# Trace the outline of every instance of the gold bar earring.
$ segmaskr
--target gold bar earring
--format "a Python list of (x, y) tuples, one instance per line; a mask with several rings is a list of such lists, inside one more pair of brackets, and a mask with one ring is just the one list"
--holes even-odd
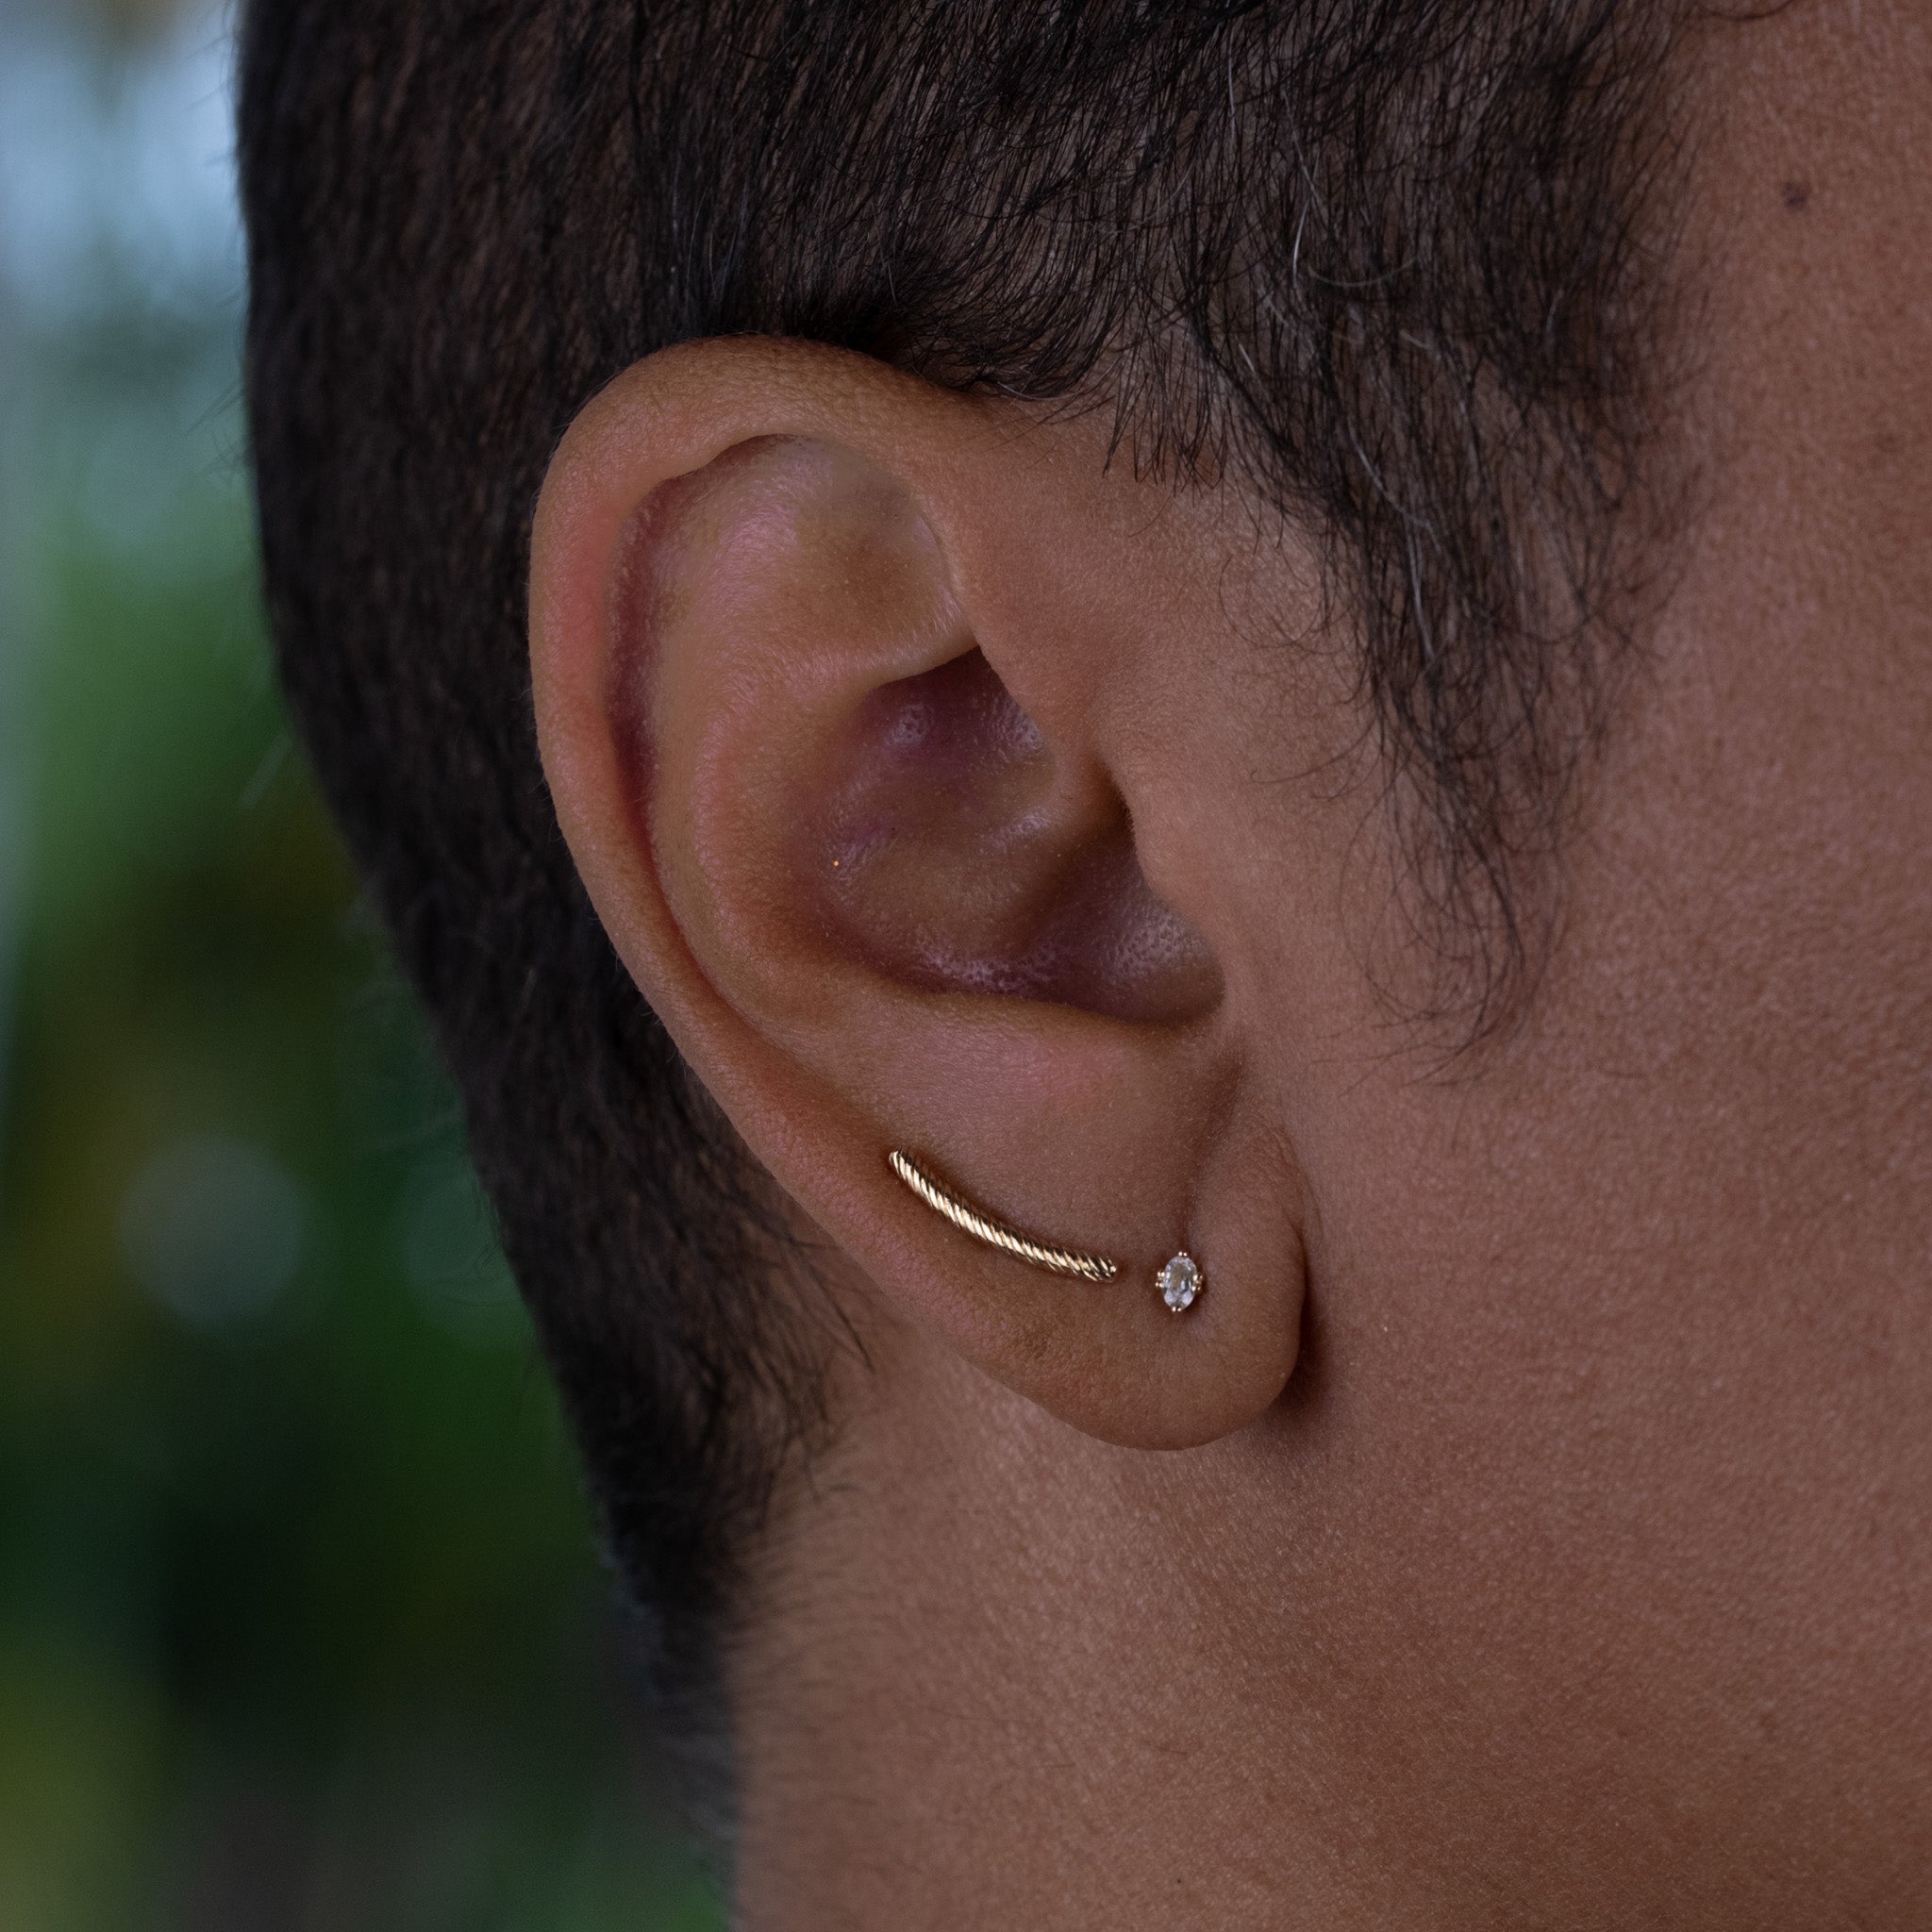
[(1111, 1259), (1040, 1242), (991, 1218), (950, 1191), (896, 1148), (888, 1152), (889, 1166), (901, 1182), (928, 1207), (970, 1237), (1045, 1271), (1098, 1282), (1112, 1280), (1119, 1273), (1118, 1265)]

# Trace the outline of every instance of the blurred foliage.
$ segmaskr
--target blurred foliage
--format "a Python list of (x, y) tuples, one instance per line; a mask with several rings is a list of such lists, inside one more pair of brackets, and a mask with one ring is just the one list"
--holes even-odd
[(108, 285), (85, 322), (0, 350), (26, 379), (6, 430), (0, 799), (19, 833), (0, 891), (0, 1932), (679, 1928), (720, 1925), (717, 1900), (650, 1805), (649, 1751), (625, 1728), (622, 1650), (563, 1431), (465, 1160), (452, 1095), (384, 958), (280, 711), (266, 664), (233, 405), (234, 307), (162, 312)]

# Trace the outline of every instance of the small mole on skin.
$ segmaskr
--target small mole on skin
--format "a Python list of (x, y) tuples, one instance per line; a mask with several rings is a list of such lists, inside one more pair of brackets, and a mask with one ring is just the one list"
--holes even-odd
[(1810, 192), (1807, 184), (1794, 180), (1790, 180), (1783, 185), (1782, 199), (1785, 208), (1794, 213), (1802, 212), (1808, 207)]

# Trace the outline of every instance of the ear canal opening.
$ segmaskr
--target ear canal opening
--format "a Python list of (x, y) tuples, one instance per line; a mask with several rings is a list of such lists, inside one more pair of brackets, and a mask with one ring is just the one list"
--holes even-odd
[(1123, 1021), (1176, 1024), (1210, 1011), (1223, 993), (1220, 970), (1202, 938), (1150, 891), (1137, 856), (1130, 813), (1105, 774), (1065, 765), (976, 647), (929, 671), (876, 688), (856, 710), (817, 812), (809, 815), (806, 874), (816, 881), (822, 919), (874, 970), (926, 991), (1056, 1002)]

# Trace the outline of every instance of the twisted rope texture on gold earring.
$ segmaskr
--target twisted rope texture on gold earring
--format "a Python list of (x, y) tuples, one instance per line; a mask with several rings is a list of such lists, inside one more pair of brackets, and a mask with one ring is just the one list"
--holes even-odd
[(993, 1220), (950, 1191), (899, 1150), (890, 1150), (888, 1159), (892, 1171), (908, 1189), (939, 1214), (972, 1238), (1046, 1271), (1097, 1282), (1112, 1280), (1118, 1274), (1117, 1263), (1108, 1258), (1038, 1242)]

